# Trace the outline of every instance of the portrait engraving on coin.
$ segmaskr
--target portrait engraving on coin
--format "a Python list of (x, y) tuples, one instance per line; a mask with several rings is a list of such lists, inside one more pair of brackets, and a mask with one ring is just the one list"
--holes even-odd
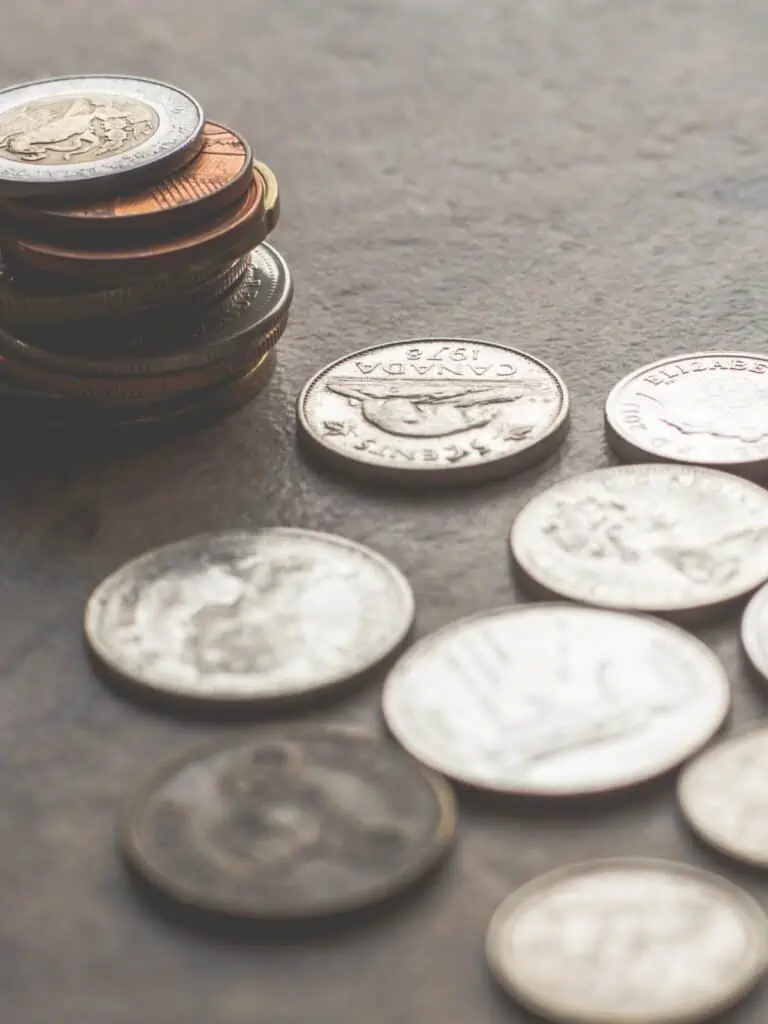
[(102, 95), (74, 96), (33, 101), (0, 113), (0, 155), (11, 161), (43, 165), (70, 164), (94, 161), (129, 151), (152, 137), (159, 127), (159, 118), (153, 108), (135, 97)]
[(138, 801), (128, 829), (128, 842), (140, 861), (203, 904), (237, 912), (311, 913), (358, 903), (383, 895), (433, 861), (451, 839), (453, 806), (447, 786), (425, 773), (397, 750), (371, 737), (342, 730), (315, 728), (256, 740), (237, 746), (228, 745), (175, 767)]

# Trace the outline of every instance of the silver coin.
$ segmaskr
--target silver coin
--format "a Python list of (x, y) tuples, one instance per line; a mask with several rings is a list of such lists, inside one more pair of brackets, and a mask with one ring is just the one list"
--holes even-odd
[(56, 196), (95, 195), (107, 188), (116, 192), (149, 176), (163, 177), (189, 159), (201, 145), (204, 117), (199, 103), (177, 87), (146, 79), (124, 76), (85, 75), (50, 79), (23, 84), (0, 91), (0, 196), (21, 197), (49, 193)]
[(407, 750), (425, 764), (463, 783), (496, 791), (543, 796), (592, 794), (636, 784), (670, 770), (709, 740), (723, 722), (730, 705), (730, 685), (722, 665), (704, 644), (673, 625), (655, 619), (564, 604), (513, 606), (461, 620), (420, 641), (401, 658), (390, 673), (384, 688), (383, 708), (388, 727)]
[(723, 610), (756, 589), (768, 576), (768, 493), (759, 486), (713, 469), (668, 465), (631, 465), (593, 471), (557, 484), (532, 499), (514, 521), (510, 541), (515, 566), (525, 582), (534, 591), (598, 606), (651, 612), (687, 619)]
[(455, 801), (448, 785), (378, 737), (339, 727), (308, 726), (270, 731), (246, 740), (221, 742), (188, 752), (161, 767), (130, 802), (121, 820), (121, 844), (130, 864), (155, 885), (182, 903), (213, 912), (255, 919), (307, 919), (354, 910), (389, 897), (420, 878), (448, 850), (455, 828)]
[(689, 824), (701, 837), (718, 850), (745, 862), (768, 869), (768, 786), (768, 725), (759, 724), (707, 749), (685, 768), (678, 780), (678, 800), (682, 811)]
[(299, 437), (321, 458), (352, 473), (364, 476), (422, 483), (488, 479), (501, 476), (545, 458), (563, 441), (568, 429), (569, 401), (565, 385), (551, 368), (528, 354), (502, 345), (471, 339), (432, 338), (407, 340), (360, 350), (327, 366), (306, 384), (297, 401)]
[(297, 529), (279, 528), (250, 532), (204, 534), (154, 550), (126, 564), (96, 588), (85, 609), (85, 635), (93, 651), (109, 669), (138, 686), (177, 697), (217, 702), (290, 698), (334, 686), (374, 669), (404, 641), (412, 625), (414, 606), (410, 584), (392, 564), (376, 552), (338, 536)]
[(752, 598), (748, 604), (742, 617), (741, 628), (741, 636), (742, 646), (749, 662), (756, 673), (762, 678), (764, 682), (768, 682), (768, 585), (760, 589)]
[(493, 916), (487, 936), (487, 958), (498, 981), (519, 1001), (549, 1019), (577, 1024), (679, 1024), (703, 1020), (735, 1004), (759, 982), (768, 963), (768, 923), (762, 909), (750, 895), (719, 876), (683, 864), (651, 859), (625, 858), (572, 865), (541, 876), (512, 893)]
[(615, 386), (607, 399), (605, 411), (607, 438), (616, 452), (630, 461), (669, 461), (710, 466), (748, 475), (760, 475), (768, 471), (768, 431), (764, 411), (768, 402), (768, 359), (760, 355), (741, 352), (699, 352), (657, 361), (630, 374)]

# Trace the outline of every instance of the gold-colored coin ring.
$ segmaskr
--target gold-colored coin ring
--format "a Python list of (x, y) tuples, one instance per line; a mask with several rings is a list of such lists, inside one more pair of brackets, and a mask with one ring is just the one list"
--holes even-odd
[(253, 160), (253, 166), (261, 178), (264, 185), (264, 214), (268, 232), (272, 233), (278, 222), (280, 214), (279, 189), (278, 179), (270, 167), (261, 161)]

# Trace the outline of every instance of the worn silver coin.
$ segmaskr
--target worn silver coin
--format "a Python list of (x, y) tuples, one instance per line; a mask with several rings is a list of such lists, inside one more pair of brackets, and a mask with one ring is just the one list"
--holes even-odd
[(656, 613), (687, 620), (707, 617), (740, 601), (768, 578), (768, 493), (757, 485), (713, 469), (671, 465), (631, 465), (597, 470), (560, 482), (532, 499), (514, 521), (510, 540), (514, 564), (524, 583), (533, 591), (599, 606)]
[(325, 367), (304, 386), (297, 403), (298, 436), (321, 459), (358, 476), (416, 483), (441, 483), (489, 479), (507, 474), (545, 458), (559, 446), (568, 431), (569, 401), (564, 383), (547, 364), (523, 352), (498, 344), (472, 339), (430, 338), (405, 340), (358, 351)]
[(697, 834), (716, 849), (737, 859), (762, 868), (768, 867), (768, 725), (762, 723), (757, 726), (752, 726), (709, 748), (688, 764), (678, 779), (678, 801), (685, 818)]
[(606, 401), (605, 418), (608, 441), (619, 456), (630, 461), (667, 461), (708, 466), (751, 476), (761, 476), (768, 472), (768, 428), (764, 411), (768, 403), (768, 359), (761, 355), (742, 352), (698, 352), (660, 360), (631, 373), (614, 387)]
[(768, 586), (764, 586), (754, 594), (747, 606), (742, 617), (741, 628), (741, 636), (742, 646), (749, 662), (756, 673), (764, 682), (768, 684)]
[(395, 664), (386, 682), (382, 706), (387, 724), (400, 743), (421, 762), (465, 784), (503, 792), (541, 796), (569, 796), (598, 793), (639, 783), (670, 770), (706, 743), (721, 725), (730, 707), (730, 684), (721, 663), (704, 644), (675, 626), (652, 618), (562, 604), (507, 607), (455, 622), (417, 643)]
[(456, 811), (450, 787), (382, 739), (350, 729), (313, 726), (289, 728), (238, 741), (231, 740), (188, 752), (160, 768), (129, 803), (122, 818), (120, 830), (123, 850), (130, 864), (149, 881), (179, 902), (207, 911), (254, 919), (305, 919), (351, 911), (391, 896), (424, 875), (448, 849), (455, 829)]
[(576, 864), (542, 875), (510, 894), (493, 916), (487, 936), (487, 956), (496, 979), (520, 1002), (549, 1019), (576, 1024), (693, 1024), (733, 1006), (759, 982), (768, 964), (768, 922), (761, 907), (749, 894), (717, 875), (679, 863), (653, 859), (623, 858)]
[(292, 698), (331, 687), (368, 673), (386, 659), (407, 638), (415, 608), (410, 586), (399, 570), (377, 552), (338, 536), (300, 529), (274, 528), (257, 531), (203, 534), (149, 552), (123, 566), (96, 588), (85, 608), (85, 635), (95, 655), (114, 673), (139, 687), (171, 696), (214, 702), (244, 702)]
[(179, 167), (198, 151), (202, 143), (203, 113), (199, 104), (187, 93), (171, 85), (147, 79), (125, 76), (85, 75), (30, 82), (0, 91), (0, 197), (21, 197), (47, 194), (57, 197), (98, 195), (106, 189), (116, 192), (156, 175), (159, 179)]

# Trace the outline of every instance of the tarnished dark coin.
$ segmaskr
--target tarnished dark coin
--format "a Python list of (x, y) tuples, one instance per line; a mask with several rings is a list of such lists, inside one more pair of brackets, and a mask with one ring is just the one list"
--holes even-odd
[(280, 211), (279, 190), (278, 179), (272, 170), (264, 162), (253, 160), (253, 167), (261, 177), (264, 184), (264, 214), (269, 234), (275, 229), (279, 220)]
[(186, 905), (232, 916), (256, 919), (306, 919), (352, 911), (387, 898), (422, 877), (448, 849), (455, 827), (455, 802), (448, 785), (378, 738), (351, 730), (310, 726), (292, 728), (190, 751), (161, 768), (129, 804), (121, 822), (121, 845), (131, 866), (162, 891)]
[(754, 594), (744, 611), (741, 624), (741, 639), (743, 649), (752, 668), (763, 681), (768, 685), (768, 586), (764, 586)]
[(56, 197), (94, 196), (132, 186), (151, 177), (161, 177), (186, 163), (199, 150), (204, 119), (200, 106), (191, 96), (175, 87), (146, 79), (124, 76), (86, 75), (51, 79), (22, 84), (0, 91), (0, 196), (15, 197), (49, 194)]
[(727, 352), (699, 352), (660, 360), (633, 372), (616, 385), (607, 399), (605, 413), (607, 437), (615, 452), (629, 461), (668, 461), (714, 467), (747, 476), (760, 477), (768, 473), (768, 430), (764, 411), (768, 403), (768, 358), (755, 353)]
[(745, 891), (713, 873), (671, 861), (637, 858), (617, 858), (570, 865), (542, 875), (513, 892), (494, 913), (487, 936), (487, 956), (495, 977), (518, 1001), (548, 1019), (575, 1024), (694, 1024), (734, 1006), (760, 981), (768, 965), (768, 922), (760, 905)]
[(152, 551), (126, 564), (101, 584), (87, 602), (84, 633), (92, 650), (108, 669), (135, 686), (167, 696), (222, 704), (286, 700), (325, 690), (370, 673), (404, 643), (413, 622), (414, 606), (410, 585), (397, 568), (377, 552), (338, 536), (298, 529), (276, 528), (254, 532), (204, 534)]
[(161, 232), (174, 231), (193, 220), (201, 221), (243, 197), (251, 186), (253, 176), (251, 151), (248, 142), (230, 129), (208, 121), (203, 128), (201, 149), (197, 156), (171, 175), (135, 191), (125, 192), (90, 203), (45, 205), (38, 201), (8, 201), (1, 210), (14, 221), (47, 238), (74, 237), (80, 245), (84, 240), (125, 242), (126, 238), (151, 232), (157, 240)]

